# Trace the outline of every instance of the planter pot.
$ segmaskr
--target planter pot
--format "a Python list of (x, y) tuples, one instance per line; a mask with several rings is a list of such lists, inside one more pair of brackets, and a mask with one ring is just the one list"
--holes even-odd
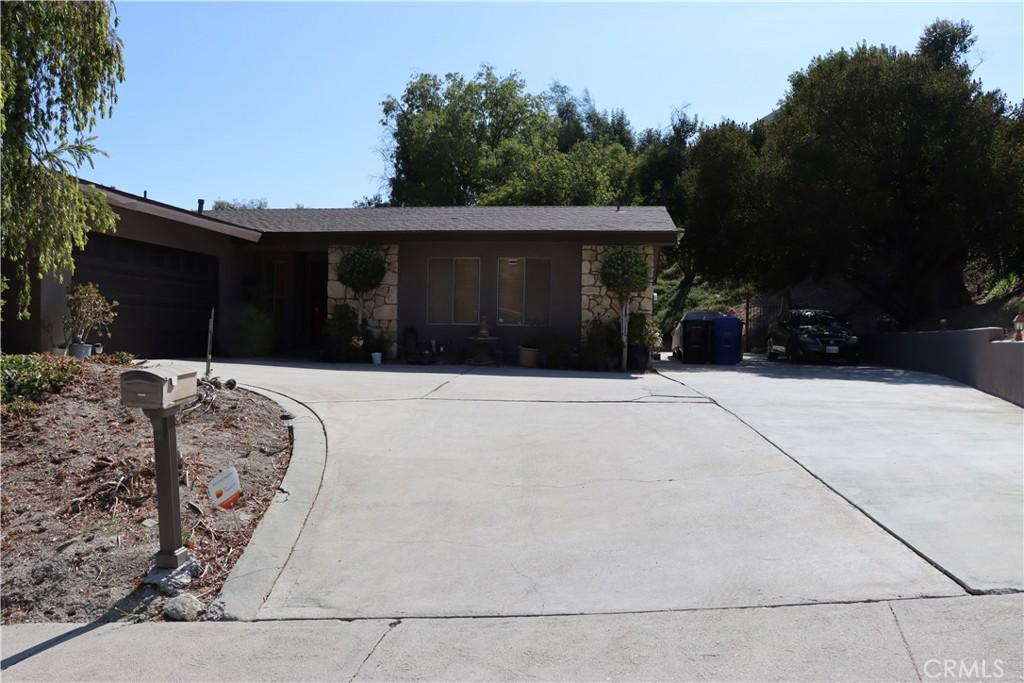
[(93, 348), (93, 344), (75, 343), (71, 343), (69, 346), (69, 355), (74, 358), (83, 359), (92, 355)]
[(92, 355), (99, 355), (103, 354), (103, 343), (93, 343), (93, 348)]
[(373, 365), (382, 365), (382, 352), (371, 352), (370, 357), (371, 355), (371, 361)]
[(645, 372), (648, 368), (650, 358), (650, 354), (647, 348), (643, 346), (629, 346), (627, 356), (628, 370), (638, 372)]
[(541, 353), (539, 349), (523, 346), (519, 346), (519, 365), (523, 367), (532, 368), (538, 367), (540, 363)]

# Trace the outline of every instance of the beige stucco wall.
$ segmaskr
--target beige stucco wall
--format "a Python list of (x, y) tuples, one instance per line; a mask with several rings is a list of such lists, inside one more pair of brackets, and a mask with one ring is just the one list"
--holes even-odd
[[(585, 329), (592, 320), (617, 320), (619, 316), (618, 303), (601, 284), (599, 278), (601, 263), (608, 252), (619, 247), (608, 245), (593, 245), (583, 244), (581, 254), (581, 339), (585, 339)], [(653, 285), (653, 275), (655, 271), (655, 246), (648, 244), (638, 246), (646, 258), (652, 277), (646, 289), (639, 295), (634, 297), (631, 303), (631, 312), (639, 312), (648, 315), (652, 315), (654, 294)]]
[[(397, 244), (387, 244), (379, 246), (385, 256), (386, 272), (380, 286), (364, 295), (363, 312), (365, 322), (368, 328), (393, 340), (396, 339), (398, 322), (398, 289), (399, 281), (398, 264), (399, 248)], [(336, 270), (346, 247), (342, 245), (335, 245), (328, 248), (328, 280), (327, 284), (328, 314), (332, 313), (337, 305), (344, 304), (356, 310), (359, 304), (355, 294), (348, 288), (338, 282)]]

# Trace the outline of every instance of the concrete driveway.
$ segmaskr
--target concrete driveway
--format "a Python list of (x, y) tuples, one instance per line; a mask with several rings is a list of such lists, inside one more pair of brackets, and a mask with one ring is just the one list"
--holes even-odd
[(938, 375), (883, 368), (797, 365), (752, 359), (734, 368), (661, 363), (662, 373), (717, 401), (846, 498), (952, 576), (971, 592), (1004, 592), (1024, 589), (1023, 511), (1024, 507), (1024, 411), (1019, 407)]
[(738, 680), (835, 681), (1021, 679), (1024, 602), (1015, 595), (977, 596), (966, 592), (1011, 590), (1019, 578), (1021, 409), (933, 376), (884, 370), (752, 364), (741, 368), (689, 368), (663, 363), (662, 375), (630, 376), (502, 370), (218, 362), (217, 374), (292, 396), (308, 407), (283, 398), (301, 439), (286, 481), (292, 490), (270, 509), (228, 583), (249, 612), (242, 623), (37, 625), (3, 627), (4, 680)]
[(496, 369), (266, 365), (220, 364), (217, 372), (291, 395), (314, 409), (326, 427), (329, 450), (321, 492), (282, 572), (258, 614), (258, 618), (376, 618), (584, 614), (838, 602), (965, 594), (961, 587), (696, 388), (658, 374), (638, 376)]

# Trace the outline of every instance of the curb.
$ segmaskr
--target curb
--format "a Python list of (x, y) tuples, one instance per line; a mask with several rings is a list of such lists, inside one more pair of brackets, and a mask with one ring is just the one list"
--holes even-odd
[(258, 387), (240, 384), (239, 387), (275, 401), (283, 410), (293, 415), (294, 438), (292, 454), (288, 469), (276, 495), (265, 512), (246, 548), (227, 577), (217, 598), (206, 611), (219, 621), (254, 621), (285, 566), (319, 494), (326, 464), (327, 444), (325, 429), (319, 417), (305, 405), (283, 394)]

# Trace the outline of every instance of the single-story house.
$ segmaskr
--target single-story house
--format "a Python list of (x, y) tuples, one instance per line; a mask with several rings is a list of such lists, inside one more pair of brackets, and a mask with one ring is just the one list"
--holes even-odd
[[(276, 209), (187, 210), (99, 185), (120, 218), (114, 235), (91, 235), (86, 248), (76, 255), (76, 272), (62, 284), (45, 279), (35, 286), (30, 321), (14, 321), (9, 312), (4, 317), (4, 350), (46, 350), (63, 341), (64, 296), (70, 283), (96, 282), (106, 297), (119, 301), (118, 316), (106, 348), (152, 357), (198, 356), (204, 354), (210, 308), (217, 308), (215, 340), (221, 338), (233, 312), (248, 303), (262, 307), (274, 322), (280, 353), (299, 354), (316, 350), (326, 318), (338, 304), (356, 305), (355, 296), (337, 281), (335, 267), (347, 245), (376, 244), (386, 256), (387, 272), (381, 285), (365, 297), (364, 313), (369, 327), (397, 342), (406, 329), (415, 328), (420, 340), (446, 342), (451, 349), (463, 346), (485, 320), (506, 351), (540, 336), (556, 334), (574, 347), (589, 320), (615, 318), (615, 305), (597, 280), (603, 254), (619, 245), (636, 245), (644, 251), (654, 272), (658, 248), (676, 243), (676, 228), (664, 207), (625, 206)], [(653, 304), (652, 286), (639, 296), (636, 310), (650, 314)]]

